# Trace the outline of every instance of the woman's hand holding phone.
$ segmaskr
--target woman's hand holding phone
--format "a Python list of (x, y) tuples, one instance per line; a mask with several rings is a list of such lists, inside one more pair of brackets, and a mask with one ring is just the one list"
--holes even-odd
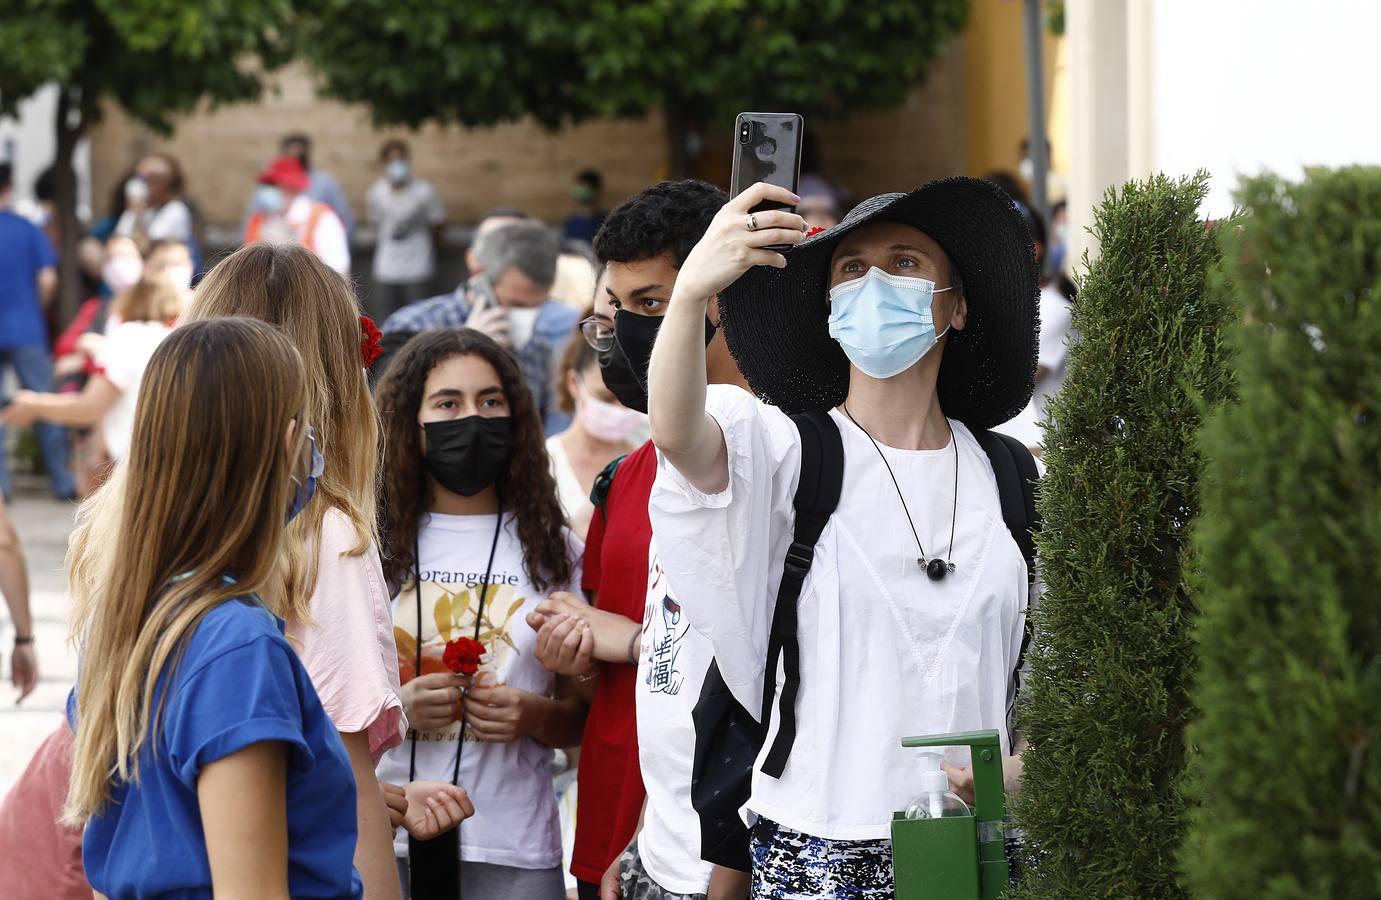
[(787, 260), (781, 253), (769, 248), (775, 246), (791, 246), (803, 239), (807, 229), (805, 221), (799, 214), (785, 210), (751, 211), (762, 202), (775, 202), (794, 206), (801, 198), (785, 188), (759, 181), (726, 203), (716, 216), (681, 268), (673, 294), (704, 302), (733, 283), (753, 265), (767, 265), (784, 268)]

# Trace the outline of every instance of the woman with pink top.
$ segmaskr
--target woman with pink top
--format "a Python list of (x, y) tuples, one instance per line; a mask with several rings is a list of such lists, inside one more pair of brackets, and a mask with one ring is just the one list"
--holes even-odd
[(311, 394), (309, 411), (326, 463), (314, 497), (289, 528), (302, 538), (292, 542), (280, 576), (304, 587), (299, 595), (311, 598), (304, 608), (289, 610), (287, 632), (349, 754), (357, 785), (359, 836), (355, 859), (368, 898), (396, 898), (400, 895), (393, 853), (393, 826), (400, 823), (423, 839), (455, 826), (471, 809), (463, 791), (448, 784), (418, 783), (399, 790), (386, 802), (373, 768), (384, 752), (400, 744), (407, 729), (401, 699), (389, 593), (384, 580), (375, 537), (375, 491), (380, 429), (365, 377), (365, 332), (350, 285), (309, 251), (294, 245), (255, 244), (241, 249), (217, 265), (197, 288), (187, 320), (246, 315), (280, 326), (297, 347), (306, 366)]

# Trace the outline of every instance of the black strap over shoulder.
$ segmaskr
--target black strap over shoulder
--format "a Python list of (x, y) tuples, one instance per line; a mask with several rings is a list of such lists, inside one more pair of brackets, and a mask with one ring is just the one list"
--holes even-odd
[[(1032, 452), (1020, 441), (1008, 435), (986, 430), (973, 430), (973, 434), (988, 456), (995, 474), (1004, 522), (1026, 561), (1029, 587), (1034, 592), (1036, 573), (1036, 551), (1033, 537), (1041, 528), (1041, 519), (1036, 507), (1036, 497), (1039, 486), (1039, 475)], [(1031, 621), (1029, 615), (1025, 621), (1022, 643), (1013, 670), (1013, 677), (1017, 685), (1007, 712), (1009, 741), (1015, 741), (1014, 727), (1016, 694), (1020, 691), (1020, 673), (1033, 636)], [(1032, 598), (1028, 594), (1028, 606)]]
[(816, 546), (828, 520), (838, 506), (843, 482), (844, 455), (841, 436), (835, 423), (827, 412), (811, 412), (791, 417), (800, 434), (801, 462), (800, 475), (793, 502), (795, 521), (792, 542), (787, 552), (772, 619), (764, 677), (761, 722), (765, 729), (770, 722), (779, 658), (782, 662), (785, 677), (779, 701), (779, 727), (761, 769), (766, 774), (780, 779), (795, 739), (796, 727), (795, 707), (800, 685), (800, 657), (797, 631), (799, 599), (805, 579), (813, 562)]
[(1033, 535), (1040, 530), (1040, 517), (1035, 504), (1039, 476), (1032, 453), (1021, 441), (1008, 435), (975, 428), (972, 433), (988, 457), (995, 473), (1001, 509), (1004, 523), (1016, 542), (1027, 564), (1029, 580), (1034, 580), (1036, 552)]

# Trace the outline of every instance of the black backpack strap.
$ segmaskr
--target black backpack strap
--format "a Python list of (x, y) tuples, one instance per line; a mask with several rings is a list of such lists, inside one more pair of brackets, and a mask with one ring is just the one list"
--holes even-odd
[[(1034, 590), (1036, 574), (1036, 552), (1034, 537), (1041, 527), (1040, 515), (1036, 508), (1036, 497), (1039, 486), (1039, 475), (1032, 453), (1021, 441), (1008, 435), (976, 428), (973, 433), (990, 460), (995, 474), (1004, 522), (1027, 563), (1029, 589)], [(1033, 635), (1031, 619), (1027, 616), (1022, 641), (1012, 676), (1018, 677)], [(1014, 716), (1014, 709), (1008, 708), (1009, 732)], [(1015, 737), (1009, 733), (1009, 740)]]
[(1040, 529), (1040, 518), (1035, 505), (1036, 492), (1039, 478), (1034, 459), (1030, 451), (1021, 441), (1008, 435), (986, 430), (974, 429), (972, 433), (988, 457), (994, 471), (1004, 523), (1016, 542), (1027, 564), (1029, 580), (1034, 581), (1036, 552), (1033, 535)]
[(796, 701), (800, 684), (800, 670), (797, 605), (806, 576), (813, 562), (815, 549), (826, 524), (838, 505), (842, 488), (844, 455), (841, 436), (829, 412), (812, 412), (791, 417), (800, 434), (801, 460), (800, 476), (793, 501), (795, 522), (792, 542), (787, 552), (772, 619), (764, 677), (761, 723), (765, 730), (770, 722), (779, 658), (783, 664), (785, 678), (779, 701), (779, 728), (761, 768), (763, 773), (776, 778), (781, 777), (796, 735)]

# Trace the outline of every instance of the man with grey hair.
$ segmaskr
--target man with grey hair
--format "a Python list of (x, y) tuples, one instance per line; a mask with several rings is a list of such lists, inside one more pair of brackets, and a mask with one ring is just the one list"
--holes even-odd
[(559, 409), (554, 387), (554, 372), (558, 355), (576, 330), (577, 310), (549, 298), (560, 248), (556, 234), (542, 223), (506, 210), (488, 216), (477, 228), (474, 243), (466, 258), (472, 272), (467, 281), (450, 293), (409, 305), (390, 316), (382, 326), (382, 356), (371, 373), (376, 379), (382, 375), (395, 352), (417, 333), (444, 328), (468, 327), (480, 330), (511, 351), (531, 390), (549, 436), (567, 427), (570, 418)]

